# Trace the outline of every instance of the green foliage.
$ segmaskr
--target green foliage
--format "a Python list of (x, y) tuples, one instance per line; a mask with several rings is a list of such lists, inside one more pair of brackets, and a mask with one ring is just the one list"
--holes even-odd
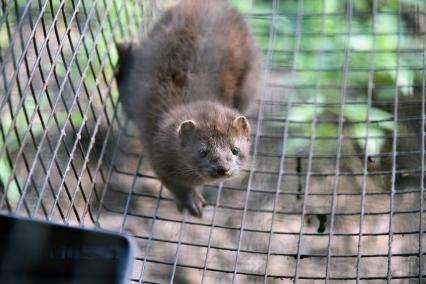
[[(422, 69), (422, 37), (416, 36), (406, 17), (398, 16), (406, 11), (411, 12), (414, 4), (424, 11), (424, 2), (414, 0), (394, 1), (375, 1), (377, 10), (373, 11), (373, 1), (369, 0), (352, 1), (352, 18), (348, 16), (349, 1), (331, 0), (324, 1), (308, 0), (303, 1), (303, 6), (299, 6), (300, 2), (292, 0), (280, 0), (278, 13), (273, 13), (271, 1), (254, 0), (251, 12), (257, 16), (249, 18), (253, 32), (264, 52), (273, 50), (272, 62), (268, 64), (282, 71), (282, 83), (289, 85), (299, 85), (342, 86), (331, 90), (320, 88), (321, 94), (316, 89), (298, 88), (292, 99), (300, 103), (293, 105), (289, 111), (276, 112), (273, 116), (285, 118), (289, 124), (290, 133), (330, 137), (337, 137), (337, 124), (316, 124), (315, 133), (311, 133), (311, 120), (327, 117), (344, 121), (344, 132), (353, 136), (359, 147), (371, 155), (379, 154), (384, 144), (383, 136), (394, 131), (393, 115), (390, 110), (374, 106), (375, 101), (392, 101), (397, 93), (401, 99), (415, 96), (414, 85), (422, 80), (422, 73), (416, 69)], [(309, 147), (308, 139), (296, 138), (289, 134), (287, 151), (300, 151)], [(335, 144), (331, 138), (324, 143), (314, 143), (320, 153), (335, 151)], [(236, 1), (230, 1), (243, 12), (250, 12), (250, 1)], [(373, 85), (371, 100), (374, 107), (368, 108), (368, 86), (371, 77)], [(295, 78), (288, 76), (294, 66), (296, 69)], [(283, 127), (283, 122), (273, 122), (272, 126)], [(275, 41), (271, 43), (269, 35), (275, 32)], [(391, 88), (375, 88), (374, 85), (389, 86)], [(358, 87), (344, 89), (343, 85)], [(345, 95), (343, 108), (339, 107)], [(367, 127), (367, 116), (370, 122)]]

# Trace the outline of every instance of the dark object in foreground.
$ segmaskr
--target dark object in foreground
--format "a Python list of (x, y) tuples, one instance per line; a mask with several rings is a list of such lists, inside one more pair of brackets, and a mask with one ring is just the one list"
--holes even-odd
[(117, 76), (120, 92), (120, 97), (127, 115), (140, 127), (145, 150), (156, 173), (166, 187), (174, 194), (179, 210), (186, 209), (193, 215), (201, 217), (205, 202), (197, 188), (207, 182), (235, 177), (248, 159), (250, 146), (250, 126), (248, 120), (240, 113), (246, 111), (257, 95), (260, 81), (260, 55), (259, 50), (244, 20), (238, 12), (223, 1), (184, 0), (163, 15), (142, 44), (135, 43), (118, 46), (120, 57)]
[(117, 234), (51, 224), (42, 222), (0, 215), (0, 283), (106, 283), (123, 283), (127, 280), (130, 260), (132, 253), (131, 244), (128, 238)]

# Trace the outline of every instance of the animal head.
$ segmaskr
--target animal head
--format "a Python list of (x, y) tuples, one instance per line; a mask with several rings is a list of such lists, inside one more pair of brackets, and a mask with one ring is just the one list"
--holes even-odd
[(214, 120), (215, 123), (192, 120), (188, 120), (181, 122), (178, 128), (178, 139), (179, 139), (182, 158), (186, 161), (188, 167), (194, 171), (205, 180), (218, 180), (233, 177), (239, 173), (242, 165), (246, 162), (249, 156), (250, 146), (250, 128), (248, 120), (243, 116), (238, 116), (231, 119)]

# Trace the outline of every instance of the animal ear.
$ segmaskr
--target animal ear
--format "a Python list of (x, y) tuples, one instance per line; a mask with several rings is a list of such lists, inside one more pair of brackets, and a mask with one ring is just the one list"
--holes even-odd
[(232, 124), (234, 128), (241, 132), (243, 134), (247, 136), (249, 136), (250, 132), (250, 126), (248, 121), (246, 117), (242, 116), (237, 116), (239, 117), (235, 118)]
[(132, 43), (127, 41), (122, 41), (124, 42), (115, 42), (118, 54), (118, 63), (114, 71), (114, 74), (118, 83), (120, 83), (121, 82), (123, 77), (126, 72), (126, 68), (128, 69), (127, 65), (131, 62), (131, 54), (130, 56)]
[(197, 123), (193, 120), (186, 120), (181, 123), (178, 129), (178, 134), (180, 138), (186, 137), (192, 133), (195, 130), (196, 124)]
[(131, 47), (131, 42), (125, 41), (121, 42), (116, 42), (115, 44), (118, 52), (119, 58), (121, 58), (125, 57), (128, 51)]

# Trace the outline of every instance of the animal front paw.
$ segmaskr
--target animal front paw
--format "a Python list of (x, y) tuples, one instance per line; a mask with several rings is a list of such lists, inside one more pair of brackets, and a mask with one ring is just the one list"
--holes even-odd
[(202, 214), (203, 208), (207, 204), (205, 200), (201, 194), (197, 189), (195, 189), (183, 194), (179, 194), (176, 198), (177, 207), (180, 212), (181, 212), (185, 209), (187, 209), (191, 215), (202, 218)]

